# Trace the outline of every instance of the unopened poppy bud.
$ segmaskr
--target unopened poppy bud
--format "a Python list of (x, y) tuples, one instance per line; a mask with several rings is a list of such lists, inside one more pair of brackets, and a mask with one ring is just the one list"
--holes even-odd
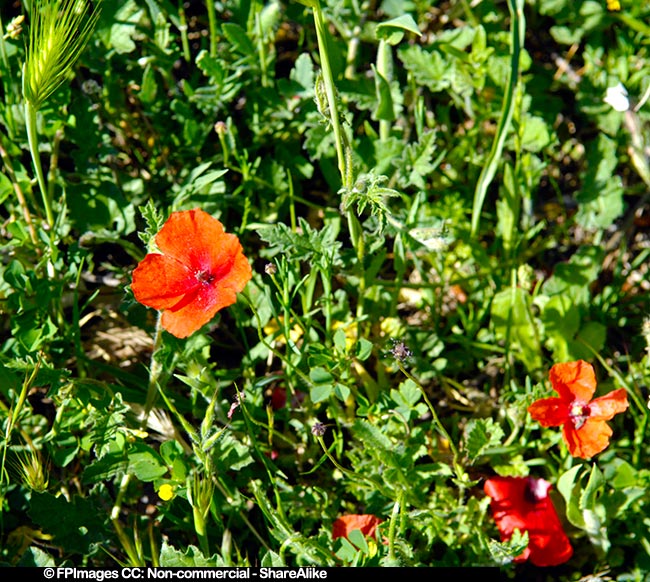
[(219, 121), (215, 123), (214, 128), (215, 132), (220, 136), (224, 136), (227, 132), (227, 127), (224, 121)]
[(273, 263), (267, 263), (265, 266), (265, 273), (269, 275), (275, 275), (277, 272), (277, 266)]

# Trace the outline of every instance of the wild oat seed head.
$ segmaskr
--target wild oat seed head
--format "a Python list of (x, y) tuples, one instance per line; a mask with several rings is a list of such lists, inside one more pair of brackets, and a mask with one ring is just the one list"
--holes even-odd
[(26, 59), (23, 72), (23, 96), (32, 107), (38, 110), (46, 99), (50, 97), (64, 81), (82, 52), (92, 33), (98, 19), (101, 0), (89, 12), (85, 0), (34, 0), (30, 16), (29, 37), (26, 49)]

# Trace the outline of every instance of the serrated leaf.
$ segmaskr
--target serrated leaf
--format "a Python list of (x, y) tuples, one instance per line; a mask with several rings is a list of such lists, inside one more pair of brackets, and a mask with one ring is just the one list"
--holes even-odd
[(504, 435), (503, 429), (491, 418), (482, 418), (478, 419), (470, 419), (465, 430), (466, 435), (465, 448), (470, 461), (474, 461), (488, 448), (500, 446)]
[(298, 218), (299, 229), (294, 231), (284, 223), (278, 223), (260, 228), (259, 233), (260, 238), (271, 245), (275, 251), (297, 260), (311, 261), (312, 263), (334, 265), (339, 264), (341, 242), (336, 240), (337, 231), (331, 222), (319, 230), (312, 228), (304, 218)]
[(434, 159), (434, 154), (437, 148), (436, 140), (436, 132), (432, 130), (427, 130), (422, 135), (418, 142), (407, 145), (404, 149), (401, 158), (396, 164), (400, 172), (399, 185), (404, 188), (410, 186), (414, 186), (420, 189), (425, 189), (425, 178), (431, 174), (439, 165), (442, 161), (443, 154)]
[(308, 53), (301, 53), (298, 57), (290, 74), (291, 79), (299, 84), (303, 89), (305, 94), (313, 94), (314, 82), (315, 76), (313, 63), (311, 57)]
[(451, 73), (448, 61), (438, 51), (428, 52), (417, 45), (413, 45), (399, 51), (399, 55), (402, 62), (407, 70), (412, 73), (414, 78), (419, 85), (423, 85), (427, 87), (433, 92), (438, 92), (447, 89), (451, 84)]
[(354, 423), (352, 427), (352, 432), (357, 439), (383, 463), (402, 472), (406, 468), (405, 459), (396, 453), (396, 447), (392, 440), (384, 434), (374, 425), (367, 421), (358, 419)]
[(510, 539), (506, 541), (502, 542), (491, 539), (488, 540), (488, 547), (492, 558), (498, 565), (505, 565), (511, 562), (525, 550), (528, 546), (528, 532), (522, 532), (518, 529), (515, 529)]

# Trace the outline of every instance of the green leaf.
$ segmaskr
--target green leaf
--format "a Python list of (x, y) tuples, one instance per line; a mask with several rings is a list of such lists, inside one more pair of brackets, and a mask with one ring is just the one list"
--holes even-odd
[(499, 565), (505, 565), (510, 563), (528, 547), (528, 532), (521, 532), (517, 527), (513, 532), (513, 534), (509, 540), (502, 542), (491, 539), (488, 540), (488, 549), (493, 560)]
[(608, 536), (606, 524), (607, 514), (606, 509), (603, 504), (599, 502), (599, 497), (603, 494), (605, 485), (605, 480), (601, 471), (595, 463), (591, 471), (588, 481), (580, 497), (580, 509), (582, 510), (584, 525), (584, 529), (589, 536), (591, 543), (598, 547), (603, 553), (607, 552), (611, 545)]
[(551, 137), (547, 123), (543, 118), (527, 114), (524, 118), (522, 125), (521, 138), (521, 149), (532, 152), (538, 152), (551, 143)]
[(333, 382), (333, 377), (328, 371), (321, 367), (314, 367), (310, 372), (309, 376), (311, 380), (314, 384), (328, 384)]
[(264, 554), (260, 563), (260, 567), (272, 567), (277, 568), (282, 567), (286, 567), (287, 565), (283, 558), (275, 552), (270, 550)]
[(303, 95), (306, 97), (313, 94), (315, 80), (314, 67), (311, 57), (308, 53), (303, 53), (298, 56), (289, 77), (303, 88)]
[(405, 67), (413, 76), (416, 82), (420, 85), (424, 85), (433, 92), (439, 92), (444, 90), (451, 86), (451, 71), (448, 60), (443, 57), (439, 51), (427, 52), (418, 45), (414, 45), (403, 49), (400, 46), (399, 55)]
[(122, 4), (111, 20), (113, 24), (107, 29), (100, 31), (100, 35), (105, 45), (120, 54), (127, 54), (133, 52), (136, 48), (136, 41), (139, 35), (138, 28), (138, 24), (146, 17), (146, 13), (144, 9), (140, 8), (134, 0), (128, 0)]
[(580, 205), (575, 217), (576, 222), (585, 229), (594, 230), (608, 229), (623, 213), (625, 208), (623, 198), (624, 190), (621, 176), (613, 175), (606, 182), (595, 185), (593, 190), (582, 190), (577, 199)]
[(564, 295), (575, 304), (581, 304), (588, 305), (590, 301), (590, 294), (589, 287), (597, 278), (601, 270), (604, 257), (604, 249), (596, 246), (582, 245), (572, 256), (568, 262), (557, 264), (551, 277), (545, 281), (542, 287), (543, 294), (549, 297), (560, 294)]
[(334, 387), (334, 393), (338, 399), (346, 403), (350, 396), (351, 392), (350, 388), (340, 383), (336, 383)]
[(156, 100), (158, 85), (154, 69), (148, 62), (144, 70), (140, 93), (139, 96), (143, 103), (150, 104)]
[(589, 509), (593, 510), (595, 506), (599, 496), (603, 492), (605, 483), (604, 477), (601, 471), (595, 463), (593, 466), (586, 486), (580, 497), (580, 509)]
[(364, 338), (360, 338), (356, 343), (357, 357), (360, 361), (364, 361), (368, 359), (372, 352), (373, 347), (373, 343), (368, 340)]
[(324, 385), (319, 385), (315, 386), (310, 389), (310, 398), (314, 404), (316, 403), (324, 401), (330, 398), (334, 390), (334, 386), (331, 384)]
[(79, 451), (79, 442), (76, 436), (67, 431), (60, 431), (55, 434), (54, 440), (48, 442), (48, 451), (50, 456), (57, 466), (65, 467), (73, 461)]
[(371, 65), (374, 75), (375, 83), (375, 89), (377, 100), (377, 106), (373, 112), (372, 117), (375, 120), (394, 121), (396, 117), (390, 84), (383, 75), (381, 75), (374, 65)]
[(496, 447), (501, 445), (505, 434), (501, 427), (491, 418), (484, 418), (476, 419), (474, 418), (469, 420), (465, 429), (466, 438), (465, 441), (465, 449), (470, 462), (474, 462), (485, 450), (491, 447)]
[(64, 496), (56, 497), (48, 493), (32, 493), (28, 513), (31, 519), (46, 532), (54, 536), (54, 541), (68, 552), (85, 555), (96, 552), (97, 548), (106, 538), (106, 531), (104, 522), (107, 517), (105, 510), (97, 506), (91, 499), (73, 495), (68, 502)]
[(128, 469), (128, 460), (122, 452), (117, 453), (110, 453), (105, 455), (100, 459), (93, 462), (86, 467), (82, 475), (82, 483), (87, 484), (93, 484), (102, 481), (107, 481), (120, 474), (125, 473)]
[(553, 351), (554, 361), (568, 361), (570, 351), (569, 342), (574, 337), (578, 330), (580, 325), (580, 315), (578, 309), (568, 295), (555, 295), (546, 302), (540, 315), (540, 318), (543, 323), (547, 338), (545, 344)]
[(425, 189), (425, 178), (431, 174), (439, 165), (442, 161), (442, 156), (439, 156), (434, 160), (433, 156), (437, 149), (436, 136), (436, 132), (432, 130), (426, 130), (422, 135), (418, 142), (409, 144), (404, 148), (401, 158), (396, 164), (400, 173), (399, 185), (404, 188), (410, 186), (414, 186), (419, 189)]
[(529, 293), (518, 287), (506, 289), (496, 294), (493, 300), (491, 308), (491, 319), (496, 338), (507, 343), (509, 349), (524, 363), (529, 371), (537, 370), (542, 366), (541, 347), (537, 331), (537, 324), (533, 317), (531, 309), (532, 300)]
[(584, 528), (584, 520), (580, 505), (580, 485), (578, 477), (578, 473), (583, 469), (583, 465), (576, 465), (558, 477), (557, 488), (564, 499), (566, 506), (566, 511), (567, 519), (575, 526), (579, 528)]
[(344, 329), (339, 328), (334, 332), (333, 338), (334, 344), (338, 351), (342, 353), (347, 353), (347, 340), (346, 335)]
[(134, 443), (131, 450), (128, 452), (129, 466), (129, 472), (134, 474), (141, 481), (149, 482), (161, 477), (167, 473), (168, 469), (163, 460), (157, 452), (147, 445), (142, 443)]
[(362, 532), (358, 529), (354, 529), (348, 533), (347, 539), (360, 550), (364, 553), (368, 555), (369, 550), (367, 542)]
[(176, 549), (165, 540), (163, 539), (159, 560), (160, 567), (223, 567), (227, 565), (224, 561), (222, 557), (216, 554), (210, 557), (205, 557), (201, 551), (196, 547), (192, 545), (188, 545), (184, 553)]
[(396, 403), (396, 411), (408, 421), (413, 414), (420, 415), (425, 411), (426, 404), (422, 403), (417, 407), (418, 403), (422, 397), (421, 391), (411, 379), (407, 379), (400, 384), (398, 390), (391, 389), (390, 394), (391, 399)]
[(404, 32), (412, 32), (418, 36), (422, 35), (416, 22), (410, 14), (406, 14), (378, 24), (375, 30), (377, 38), (385, 41), (392, 45), (396, 45), (402, 40)]
[(225, 37), (231, 44), (233, 50), (245, 56), (254, 57), (256, 52), (253, 44), (242, 27), (235, 23), (230, 22), (222, 23), (222, 30)]
[(337, 240), (338, 228), (331, 222), (320, 229), (314, 228), (302, 217), (297, 220), (299, 228), (295, 231), (283, 223), (262, 226), (259, 230), (259, 236), (271, 246), (274, 252), (285, 254), (289, 257), (299, 260), (309, 261), (320, 266), (330, 266), (340, 263), (340, 254), (341, 242)]
[(352, 432), (359, 441), (378, 458), (390, 467), (399, 469), (400, 473), (408, 467), (401, 456), (396, 453), (396, 444), (376, 426), (365, 420), (357, 419), (352, 426)]
[(56, 567), (57, 563), (51, 555), (36, 546), (30, 546), (21, 557), (20, 560), (16, 566), (21, 567), (37, 567), (41, 568), (46, 567)]

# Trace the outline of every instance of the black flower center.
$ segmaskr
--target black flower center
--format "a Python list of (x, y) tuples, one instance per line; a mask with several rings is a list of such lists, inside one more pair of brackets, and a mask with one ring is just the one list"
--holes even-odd
[(208, 271), (198, 271), (195, 276), (199, 282), (205, 285), (209, 285), (210, 284), (214, 281), (215, 277), (215, 275)]
[(548, 492), (549, 484), (545, 480), (531, 477), (527, 477), (526, 486), (524, 490), (524, 497), (527, 502), (533, 504), (537, 504), (548, 496)]

